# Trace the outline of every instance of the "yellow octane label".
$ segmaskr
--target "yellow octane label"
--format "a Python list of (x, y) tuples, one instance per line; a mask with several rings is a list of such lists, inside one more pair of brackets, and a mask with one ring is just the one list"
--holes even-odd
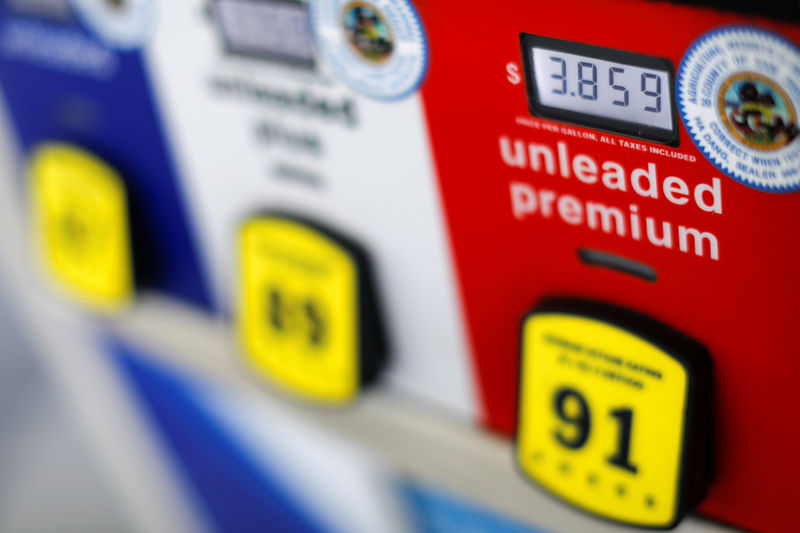
[(264, 217), (251, 220), (243, 225), (239, 238), (239, 297), (237, 315), (239, 336), (249, 363), (259, 374), (300, 396), (324, 403), (344, 403), (356, 395), (359, 387), (358, 296), (358, 270), (352, 255), (339, 244), (322, 233), (304, 224), (279, 217)]
[(614, 520), (655, 527), (668, 525), (676, 518), (679, 494), (687, 385), (686, 371), (680, 363), (651, 343), (619, 327), (591, 318), (556, 312), (542, 312), (528, 317), (523, 325), (521, 399), (516, 458), (523, 471), (543, 487), (576, 506)]
[(89, 153), (67, 145), (49, 144), (41, 147), (33, 155), (30, 168), (30, 191), (35, 237), (44, 268), (56, 282), (84, 304), (99, 310), (111, 310), (129, 303), (134, 291), (130, 246), (126, 195), (122, 180), (110, 166)]

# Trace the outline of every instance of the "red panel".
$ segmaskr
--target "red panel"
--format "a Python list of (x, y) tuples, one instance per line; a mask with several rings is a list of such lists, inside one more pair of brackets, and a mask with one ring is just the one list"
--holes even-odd
[[(701, 511), (723, 521), (761, 530), (800, 530), (800, 514), (793, 508), (800, 472), (795, 383), (800, 371), (798, 323), (800, 318), (800, 193), (769, 194), (741, 184), (721, 173), (698, 151), (681, 122), (679, 147), (667, 150), (694, 157), (695, 163), (619, 146), (630, 138), (604, 133), (616, 146), (572, 136), (595, 131), (532, 117), (528, 110), (519, 41), (520, 31), (668, 58), (677, 68), (685, 51), (701, 33), (728, 23), (747, 23), (771, 30), (796, 43), (800, 42), (798, 26), (661, 2), (572, 0), (568, 2), (534, 2), (527, 0), (464, 3), (417, 0), (430, 45), (430, 68), (423, 92), (479, 380), (487, 427), (511, 436), (516, 421), (518, 325), (525, 312), (547, 295), (571, 295), (601, 300), (641, 311), (682, 331), (705, 344), (713, 355), (715, 378), (715, 476)], [(666, 176), (679, 176), (691, 187), (720, 178), (722, 214), (704, 212), (691, 200), (684, 206), (668, 202), (660, 190), (658, 199), (642, 197), (629, 189), (624, 192), (570, 178), (505, 165), (499, 147), (500, 137), (555, 146), (558, 141), (566, 143), (570, 155), (587, 154), (599, 163), (610, 160), (621, 164), (627, 172), (655, 163), (659, 186)], [(558, 215), (515, 219), (509, 194), (512, 180), (592, 202), (627, 210), (637, 204), (640, 216), (665, 221), (714, 233), (719, 241), (719, 260), (655, 246), (648, 242), (564, 222)], [(659, 275), (654, 284), (616, 271), (586, 266), (575, 257), (579, 246), (607, 251), (649, 264)], [(510, 83), (506, 68), (512, 62), (519, 70), (522, 83)], [(658, 145), (639, 141), (645, 150)]]

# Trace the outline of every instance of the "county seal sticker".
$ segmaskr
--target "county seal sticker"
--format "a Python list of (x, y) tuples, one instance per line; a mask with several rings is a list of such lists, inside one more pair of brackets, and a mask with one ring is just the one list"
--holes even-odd
[(119, 49), (128, 49), (137, 48), (146, 42), (151, 34), (155, 18), (155, 3), (151, 0), (71, 0), (72, 5), (84, 23), (94, 33), (107, 45)]
[(359, 0), (310, 0), (311, 22), (319, 53), (334, 75), (356, 92), (381, 100), (394, 100), (402, 98), (413, 92), (421, 83), (427, 68), (427, 49), (425, 35), (417, 13), (408, 0), (378, 0), (367, 2)]
[(800, 143), (797, 124), (800, 101), (800, 49), (776, 34), (752, 27), (732, 26), (712, 31), (699, 38), (688, 50), (681, 62), (677, 77), (679, 109), (685, 125), (696, 145), (717, 168), (730, 177), (750, 187), (771, 192), (790, 192), (800, 189)]

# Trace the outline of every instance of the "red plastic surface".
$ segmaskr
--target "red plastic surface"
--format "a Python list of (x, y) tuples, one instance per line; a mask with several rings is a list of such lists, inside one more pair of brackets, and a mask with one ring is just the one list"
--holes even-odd
[[(571, 0), (559, 2), (504, 1), (463, 3), (417, 0), (430, 48), (430, 70), (422, 89), (476, 365), (487, 427), (511, 436), (516, 421), (518, 329), (523, 314), (547, 295), (569, 295), (600, 300), (640, 311), (678, 329), (708, 346), (714, 362), (714, 474), (709, 493), (699, 510), (721, 521), (764, 531), (800, 531), (800, 515), (794, 507), (800, 480), (798, 449), (797, 379), (800, 375), (800, 222), (800, 193), (768, 193), (741, 184), (716, 169), (695, 146), (681, 121), (679, 147), (673, 148), (530, 116), (527, 104), (519, 37), (524, 32), (657, 56), (671, 60), (677, 70), (685, 50), (704, 32), (728, 24), (753, 24), (800, 44), (800, 28), (782, 22), (660, 2)], [(706, 213), (691, 200), (684, 206), (668, 202), (660, 189), (658, 199), (641, 197), (629, 188), (624, 192), (532, 169), (511, 167), (502, 160), (499, 142), (501, 137), (551, 146), (563, 140), (571, 156), (585, 153), (598, 162), (619, 162), (627, 172), (655, 163), (660, 187), (666, 176), (679, 176), (690, 188), (719, 179), (722, 213)], [(509, 184), (513, 181), (621, 209), (627, 214), (630, 204), (637, 204), (640, 216), (668, 222), (715, 233), (719, 243), (719, 260), (650, 244), (645, 238), (639, 241), (538, 214), (517, 221), (512, 211)], [(612, 252), (650, 265), (659, 275), (654, 284), (621, 272), (581, 264), (575, 252), (582, 247)], [(623, 140), (696, 157), (694, 163), (621, 146)], [(611, 139), (616, 145), (575, 137), (588, 132)], [(515, 65), (522, 83), (510, 82), (508, 64)]]

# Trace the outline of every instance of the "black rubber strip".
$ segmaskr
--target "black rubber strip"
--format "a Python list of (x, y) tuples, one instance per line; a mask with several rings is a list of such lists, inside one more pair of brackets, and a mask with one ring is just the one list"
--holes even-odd
[(577, 252), (579, 259), (587, 265), (604, 267), (635, 276), (650, 282), (655, 282), (657, 279), (656, 271), (648, 265), (614, 254), (598, 250), (586, 249), (580, 248)]

